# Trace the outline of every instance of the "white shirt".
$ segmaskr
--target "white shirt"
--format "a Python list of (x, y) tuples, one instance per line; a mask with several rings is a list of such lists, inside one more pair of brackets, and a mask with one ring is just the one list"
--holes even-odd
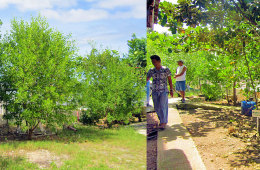
[[(178, 76), (176, 79), (176, 81), (185, 81), (186, 79), (186, 70), (182, 76)], [(178, 66), (176, 72), (177, 75), (179, 75), (182, 71), (184, 67), (187, 67), (183, 65), (182, 66)]]

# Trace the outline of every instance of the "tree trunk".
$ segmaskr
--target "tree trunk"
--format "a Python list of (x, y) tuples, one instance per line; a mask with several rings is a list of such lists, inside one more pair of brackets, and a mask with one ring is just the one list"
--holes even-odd
[(32, 140), (33, 130), (34, 129), (29, 129), (28, 132), (28, 137), (27, 135), (28, 139), (28, 140)]
[(226, 92), (226, 99), (228, 103), (228, 106), (230, 104), (229, 99), (229, 91), (227, 87)]
[(245, 41), (243, 41), (243, 52), (245, 57), (246, 65), (248, 70), (249, 78), (250, 76), (250, 81), (254, 91), (254, 96), (256, 103), (256, 109), (258, 109), (258, 101), (256, 89), (254, 83), (251, 72), (248, 60), (247, 61), (247, 56), (246, 56), (244, 48), (245, 48)]
[(233, 89), (233, 105), (236, 106), (237, 101), (236, 88), (237, 81), (236, 80), (237, 75), (236, 74), (237, 68), (236, 64), (236, 60), (235, 59), (235, 63), (234, 67), (235, 65), (234, 71), (235, 75), (234, 76)]
[(236, 88), (236, 81), (234, 81), (233, 86), (233, 105), (236, 106), (237, 101)]
[(40, 121), (38, 121), (36, 125), (29, 128), (28, 133), (28, 137), (27, 135), (28, 139), (28, 140), (32, 140), (33, 132), (37, 127), (39, 125)]
[(6, 123), (7, 131), (9, 134), (10, 131), (9, 122), (7, 118)]
[(199, 88), (201, 94), (201, 82), (199, 77)]
[(246, 84), (247, 94), (247, 99), (251, 98), (250, 97), (250, 87), (249, 82), (250, 84), (249, 80), (246, 80)]

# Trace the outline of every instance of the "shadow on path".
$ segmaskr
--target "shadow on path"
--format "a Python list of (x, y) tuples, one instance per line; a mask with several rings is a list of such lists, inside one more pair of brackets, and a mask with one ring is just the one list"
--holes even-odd
[(179, 149), (172, 149), (164, 151), (163, 157), (159, 158), (160, 160), (158, 165), (158, 169), (163, 170), (192, 170), (192, 168), (189, 161), (187, 157), (183, 151)]
[(165, 130), (160, 132), (161, 135), (160, 136), (169, 142), (175, 140), (179, 137), (184, 138), (182, 139), (186, 139), (190, 138), (189, 134), (188, 134), (186, 129), (182, 123), (180, 124), (176, 124), (169, 126), (168, 124)]

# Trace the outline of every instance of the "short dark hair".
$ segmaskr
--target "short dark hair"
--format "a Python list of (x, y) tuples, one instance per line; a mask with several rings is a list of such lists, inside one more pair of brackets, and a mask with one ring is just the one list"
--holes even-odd
[(161, 61), (160, 57), (157, 55), (153, 55), (149, 58), (152, 60), (154, 59), (158, 61)]
[(185, 61), (181, 60), (176, 61), (178, 62), (185, 63), (183, 62)]

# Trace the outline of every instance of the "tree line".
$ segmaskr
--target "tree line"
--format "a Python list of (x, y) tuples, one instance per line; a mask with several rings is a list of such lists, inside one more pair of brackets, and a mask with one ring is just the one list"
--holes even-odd
[(258, 102), (257, 92), (260, 92), (259, 85), (260, 66), (259, 25), (260, 20), (259, 15), (260, 11), (258, 2), (253, 0), (244, 0), (238, 1), (228, 0), (222, 1), (214, 0), (210, 1), (198, 0), (180, 0), (178, 4), (173, 4), (169, 2), (161, 2), (159, 8), (159, 23), (163, 26), (168, 26), (172, 35), (161, 34), (151, 31), (147, 33), (148, 43), (148, 54), (158, 53), (165, 59), (167, 64), (174, 69), (176, 65), (174, 61), (178, 58), (184, 58), (189, 69), (187, 80), (191, 85), (199, 86), (202, 91), (209, 98), (218, 98), (223, 94), (228, 96), (232, 94), (233, 105), (237, 105), (237, 88), (241, 87), (241, 84), (245, 84), (247, 88), (244, 89), (244, 95), (248, 98), (253, 97), (256, 102)]
[[(32, 17), (30, 22), (13, 19), (11, 22), (11, 30), (6, 34), (1, 36), (0, 47), (0, 92), (1, 100), (6, 111), (4, 115), (5, 119), (13, 122), (21, 127), (28, 133), (28, 137), (32, 138), (33, 133), (40, 123), (50, 127), (58, 127), (75, 122), (76, 117), (71, 113), (80, 108), (86, 108), (82, 120), (91, 125), (101, 119), (106, 119), (106, 124), (111, 124), (116, 121), (128, 123), (133, 114), (139, 113), (143, 104), (143, 83), (140, 70), (136, 69), (142, 61), (136, 61), (133, 54), (144, 55), (146, 46), (144, 39), (138, 39), (135, 35), (128, 41), (129, 49), (129, 53), (122, 58), (116, 50), (105, 49), (101, 50), (93, 48), (90, 53), (83, 56), (78, 54), (76, 44), (71, 35), (66, 35), (50, 26), (45, 18), (40, 16), (36, 17)], [(141, 49), (143, 53), (134, 49), (136, 48)], [(136, 43), (137, 40), (142, 43)]]

